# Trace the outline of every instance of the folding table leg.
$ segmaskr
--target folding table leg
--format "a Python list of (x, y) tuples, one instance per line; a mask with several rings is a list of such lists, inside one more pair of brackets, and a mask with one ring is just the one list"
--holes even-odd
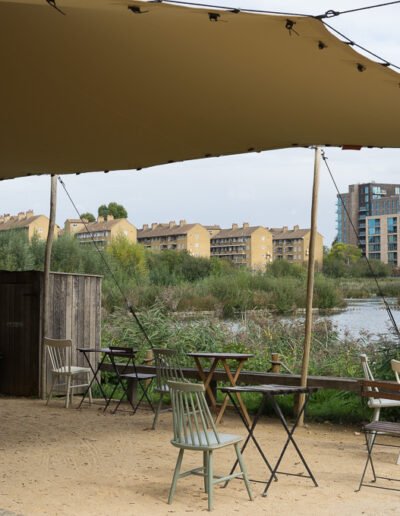
[[(254, 430), (260, 417), (264, 411), (266, 403), (266, 398), (264, 395), (262, 401), (256, 414), (254, 418), (251, 426), (249, 426), (247, 420), (241, 411), (234, 398), (230, 392), (228, 392), (229, 397), (236, 411), (239, 415), (248, 432), (248, 434), (241, 449), (242, 455), (245, 450), (250, 439), (252, 439), (256, 447), (263, 459), (269, 470), (273, 476), (276, 482), (278, 479), (276, 475), (273, 471), (273, 469), (257, 440), (254, 435)], [(229, 474), (232, 475), (238, 464), (238, 460), (237, 458)], [(228, 480), (223, 484), (223, 488), (227, 486), (230, 480)]]
[[(273, 471), (273, 474), (276, 474), (288, 446), (291, 441), (298, 454), (300, 458), (315, 486), (318, 487), (318, 485), (299, 448), (293, 437), (294, 432), (297, 427), (299, 421), (305, 409), (308, 400), (308, 396), (305, 402), (293, 425), (292, 429), (289, 429), (284, 416), (278, 404), (275, 399), (275, 397), (271, 395), (267, 395), (271, 399), (274, 409), (280, 420), (288, 436), (288, 438), (284, 446)], [(263, 496), (266, 496), (273, 477), (272, 474), (268, 481), (263, 493)]]

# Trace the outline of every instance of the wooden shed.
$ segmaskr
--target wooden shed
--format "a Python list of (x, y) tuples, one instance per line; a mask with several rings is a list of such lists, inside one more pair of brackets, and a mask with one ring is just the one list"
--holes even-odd
[[(0, 394), (28, 396), (36, 396), (40, 394), (41, 377), (42, 373), (40, 363), (41, 349), (43, 336), (42, 321), (43, 299), (43, 273), (38, 271), (24, 271), (20, 272), (0, 271)], [(48, 311), (48, 327), (47, 336), (53, 338), (72, 338), (75, 364), (84, 366), (83, 358), (76, 347), (100, 347), (101, 333), (101, 284), (102, 280), (101, 276), (60, 273), (50, 273), (50, 291)], [(98, 358), (93, 354), (94, 361)]]

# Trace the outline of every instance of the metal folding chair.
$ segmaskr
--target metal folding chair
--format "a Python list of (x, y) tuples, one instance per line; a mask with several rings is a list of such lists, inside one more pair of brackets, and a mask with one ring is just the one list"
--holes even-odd
[[(385, 442), (377, 442), (378, 438), (380, 439), (382, 435), (400, 438), (400, 423), (396, 422), (377, 421), (373, 421), (363, 426), (367, 449), (367, 458), (358, 489), (359, 492), (362, 486), (371, 487), (389, 490), (400, 491), (400, 489), (387, 486), (376, 485), (377, 479), (400, 482), (400, 478), (395, 478), (384, 476), (377, 476), (373, 460), (373, 452), (374, 446), (393, 447), (400, 448), (400, 443), (396, 445)], [(400, 401), (400, 384), (393, 382), (382, 381), (360, 380), (361, 392), (361, 396), (365, 398), (377, 398), (385, 400), (391, 400)], [(365, 483), (364, 480), (368, 466), (370, 465), (373, 477), (371, 483)]]
[[(137, 352), (135, 349), (119, 346), (109, 346), (109, 357), (115, 373), (117, 377), (117, 382), (105, 406), (104, 411), (107, 409), (119, 385), (122, 387), (123, 393), (118, 401), (113, 413), (117, 411), (125, 396), (132, 408), (134, 414), (135, 414), (141, 403), (145, 398), (154, 413), (154, 409), (151, 400), (148, 394), (149, 389), (153, 380), (156, 376), (155, 374), (143, 373), (139, 373), (136, 367), (135, 360)], [(140, 398), (135, 404), (129, 392), (127, 383), (131, 380), (134, 381), (136, 386), (140, 386), (142, 393)], [(114, 360), (117, 358), (123, 358), (127, 360), (123, 363), (118, 363)], [(133, 368), (133, 372), (126, 372), (131, 368)], [(120, 372), (120, 368), (122, 368), (122, 372)]]

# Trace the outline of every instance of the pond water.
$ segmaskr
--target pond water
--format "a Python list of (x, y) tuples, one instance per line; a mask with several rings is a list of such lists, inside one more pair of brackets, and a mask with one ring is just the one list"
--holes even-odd
[[(393, 340), (397, 339), (393, 332), (393, 327), (384, 304), (381, 298), (369, 298), (367, 299), (347, 299), (348, 306), (345, 310), (331, 314), (317, 317), (331, 321), (341, 335), (347, 334), (356, 339), (361, 338), (368, 333), (368, 340), (377, 339), (382, 335)], [(396, 298), (386, 298), (398, 327), (400, 328), (400, 311)]]

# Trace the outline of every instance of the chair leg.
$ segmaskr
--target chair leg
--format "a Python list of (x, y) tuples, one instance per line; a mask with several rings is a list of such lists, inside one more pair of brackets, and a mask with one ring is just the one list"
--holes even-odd
[(50, 400), (51, 400), (54, 387), (55, 381), (55, 376), (53, 373), (52, 378), (50, 391), (48, 395), (46, 404), (47, 406)]
[(183, 458), (184, 450), (182, 447), (179, 452), (175, 469), (171, 486), (169, 494), (168, 503), (168, 505), (172, 503), (175, 492), (176, 487), (179, 476), (181, 466)]
[(159, 402), (158, 402), (154, 417), (153, 419), (152, 430), (155, 430), (159, 417), (159, 415), (161, 411), (163, 399), (163, 393), (161, 393), (160, 396)]
[(243, 474), (243, 478), (248, 494), (250, 500), (253, 501), (253, 498), (251, 488), (248, 477), (247, 470), (246, 466), (243, 460), (240, 450), (239, 443), (236, 443), (234, 446), (241, 471)]
[(71, 376), (68, 376), (67, 381), (67, 388), (66, 399), (66, 403), (65, 407), (68, 408), (69, 406), (70, 399), (71, 385)]
[(375, 469), (373, 464), (372, 455), (373, 448), (377, 433), (376, 435), (376, 432), (369, 435), (365, 434), (366, 443), (367, 451), (367, 457), (360, 481), (359, 486), (356, 492), (360, 492), (364, 480), (368, 465), (370, 462), (372, 472), (374, 479), (373, 478), (374, 483), (376, 480), (376, 476)]
[(213, 473), (213, 453), (211, 449), (208, 453), (207, 468), (207, 483), (208, 505), (208, 510), (211, 511), (213, 510), (213, 478), (214, 480)]
[[(88, 390), (89, 398), (89, 404), (92, 404), (93, 400), (92, 395), (92, 390), (90, 386), (89, 388), (89, 392)], [(87, 374), (87, 381), (89, 385), (91, 380), (90, 376), (91, 376), (89, 372)]]
[[(380, 417), (380, 407), (378, 407), (374, 409), (373, 415), (371, 420), (372, 422), (379, 421)], [(371, 446), (375, 433), (369, 433), (367, 437), (369, 446)]]
[(208, 453), (209, 452), (205, 451), (203, 453), (203, 467), (204, 481), (204, 485), (205, 493), (209, 492), (208, 491)]

